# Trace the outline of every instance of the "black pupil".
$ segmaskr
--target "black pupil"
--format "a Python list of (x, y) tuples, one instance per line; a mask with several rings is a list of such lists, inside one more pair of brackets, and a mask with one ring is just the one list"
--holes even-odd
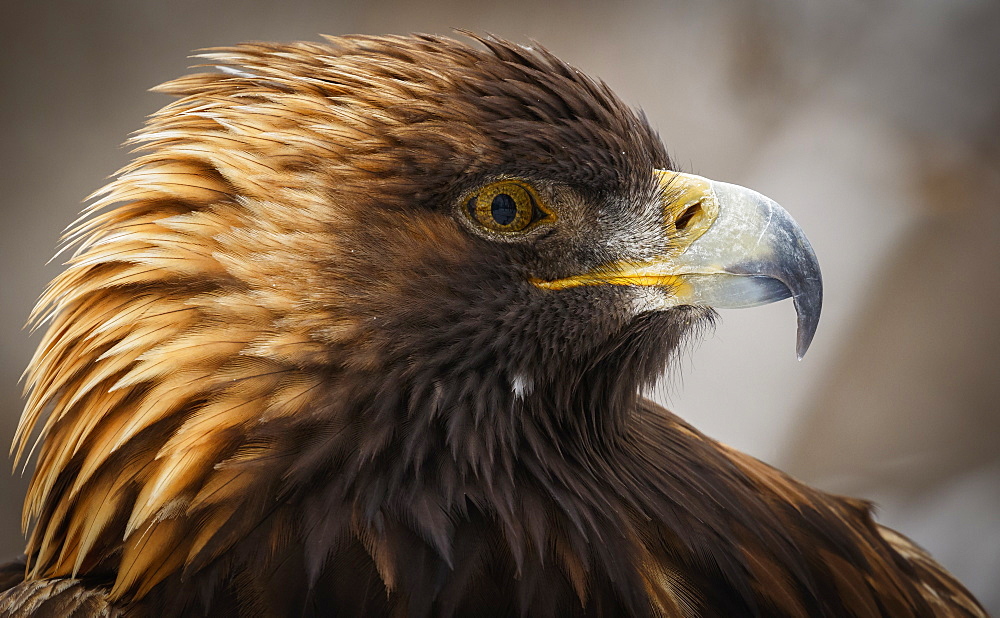
[(505, 226), (510, 224), (515, 220), (517, 212), (517, 207), (514, 199), (509, 194), (501, 193), (495, 196), (491, 203), (491, 213), (496, 223)]

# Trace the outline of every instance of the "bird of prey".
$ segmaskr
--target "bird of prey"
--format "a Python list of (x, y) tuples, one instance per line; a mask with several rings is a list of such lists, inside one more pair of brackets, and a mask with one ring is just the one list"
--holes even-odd
[(140, 152), (93, 200), (65, 240), (76, 251), (40, 301), (34, 320), (48, 329), (26, 373), (29, 396), (13, 450), (21, 460), (38, 456), (23, 515), (31, 531), (24, 557), (0, 569), (0, 614), (8, 616), (661, 616), (984, 616), (978, 603), (919, 547), (874, 522), (868, 503), (819, 492), (698, 432), (640, 394), (659, 377), (681, 342), (713, 321), (714, 308), (750, 306), (793, 297), (798, 314), (798, 353), (805, 354), (817, 325), (821, 301), (820, 268), (806, 238), (785, 210), (755, 191), (678, 171), (646, 120), (599, 83), (540, 48), (472, 34), (473, 42), (417, 36), (329, 38), (325, 43), (247, 44), (203, 52), (206, 68), (157, 88), (180, 98), (161, 109), (132, 140)]

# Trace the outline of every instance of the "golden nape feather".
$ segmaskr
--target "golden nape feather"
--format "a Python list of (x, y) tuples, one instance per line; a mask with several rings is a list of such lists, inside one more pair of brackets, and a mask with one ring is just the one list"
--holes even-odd
[[(13, 444), (18, 462), (38, 457), (23, 513), (31, 532), (23, 560), (0, 567), (0, 615), (695, 616), (985, 616), (977, 602), (923, 551), (898, 534), (874, 524), (867, 503), (823, 494), (702, 435), (638, 394), (658, 378), (685, 337), (710, 323), (714, 308), (795, 298), (803, 354), (816, 328), (821, 298), (818, 264), (802, 232), (781, 208), (754, 191), (678, 172), (643, 116), (627, 107), (605, 86), (538, 48), (478, 36), (474, 47), (440, 36), (329, 38), (325, 44), (249, 44), (202, 53), (207, 68), (157, 88), (175, 97), (130, 141), (139, 153), (93, 200), (64, 238), (74, 255), (40, 300), (32, 321), (48, 328), (27, 370), (27, 404)], [(694, 270), (698, 254), (725, 266), (718, 274)]]
[[(304, 116), (331, 126), (343, 126), (332, 113), (293, 95), (244, 102), (235, 110), (230, 100), (210, 104), (213, 89), (233, 89), (223, 80), (202, 76), (179, 80), (160, 88), (166, 92), (199, 93), (159, 112), (131, 142), (146, 151), (95, 196), (82, 221), (69, 231), (65, 241), (78, 247), (66, 270), (43, 295), (33, 320), (51, 324), (27, 371), (29, 398), (15, 441), (20, 459), (33, 429), (51, 408), (38, 439), (42, 446), (25, 509), (25, 521), (38, 520), (28, 546), (31, 577), (52, 577), (90, 571), (116, 552), (122, 554), (114, 595), (136, 587), (141, 595), (172, 571), (192, 560), (253, 492), (254, 478), (227, 469), (225, 464), (253, 458), (264, 450), (240, 439), (243, 427), (308, 412), (336, 326), (348, 335), (348, 317), (333, 315), (320, 299), (326, 284), (318, 266), (298, 256), (322, 258), (336, 238), (329, 233), (329, 207), (323, 192), (334, 164), (310, 171), (296, 165), (328, 155), (322, 144), (290, 143), (280, 136)], [(171, 511), (198, 514), (200, 533), (195, 535), (163, 515)]]

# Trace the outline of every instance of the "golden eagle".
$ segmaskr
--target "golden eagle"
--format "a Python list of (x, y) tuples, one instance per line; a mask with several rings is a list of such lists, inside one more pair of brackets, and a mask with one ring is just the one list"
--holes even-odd
[(100, 192), (65, 238), (75, 253), (40, 301), (33, 320), (49, 327), (27, 371), (28, 401), (14, 445), (18, 458), (38, 457), (23, 516), (33, 527), (24, 557), (0, 569), (0, 614), (12, 616), (702, 616), (982, 616), (982, 607), (911, 541), (874, 523), (868, 503), (821, 493), (705, 436), (639, 394), (656, 380), (684, 338), (712, 321), (714, 307), (749, 306), (793, 297), (798, 313), (798, 353), (805, 353), (819, 320), (822, 287), (816, 258), (798, 226), (777, 204), (751, 190), (679, 172), (643, 116), (626, 106), (606, 87), (542, 49), (475, 35), (476, 47), (438, 36), (352, 37), (315, 43), (238, 45), (201, 54), (210, 68), (157, 88), (176, 97), (132, 141), (141, 153)]

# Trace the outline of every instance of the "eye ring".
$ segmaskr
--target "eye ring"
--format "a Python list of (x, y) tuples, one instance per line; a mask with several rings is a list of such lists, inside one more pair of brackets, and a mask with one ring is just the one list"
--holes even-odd
[(503, 234), (517, 234), (525, 232), (535, 224), (543, 220), (552, 218), (552, 213), (543, 204), (535, 189), (523, 180), (505, 179), (488, 184), (470, 195), (463, 200), (466, 213), (475, 224), (491, 232)]

